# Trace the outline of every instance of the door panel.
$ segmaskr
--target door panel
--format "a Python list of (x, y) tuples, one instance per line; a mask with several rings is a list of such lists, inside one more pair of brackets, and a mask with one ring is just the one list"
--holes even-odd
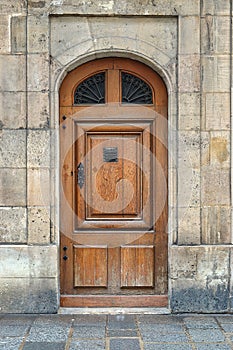
[[(156, 73), (141, 63), (127, 59), (109, 58), (87, 63), (68, 74), (64, 80), (60, 90), (60, 122), (61, 204), (60, 221), (61, 239), (61, 306), (166, 306), (167, 300), (167, 161), (167, 95), (165, 85)], [(98, 73), (101, 73), (101, 94), (98, 85), (100, 81)], [(92, 99), (98, 101), (96, 105), (91, 104)], [(130, 103), (135, 100), (138, 105)], [(102, 86), (105, 78), (105, 87)]]

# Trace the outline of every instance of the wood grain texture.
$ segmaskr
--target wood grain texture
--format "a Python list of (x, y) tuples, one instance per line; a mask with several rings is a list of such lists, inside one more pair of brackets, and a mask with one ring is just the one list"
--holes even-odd
[(86, 307), (88, 304), (88, 307), (168, 307), (168, 299), (167, 295), (158, 295), (152, 296), (154, 295), (132, 296), (116, 296), (112, 295), (110, 296), (104, 295), (100, 296), (95, 295), (95, 296), (91, 295), (81, 296), (66, 295), (61, 295), (60, 303), (61, 307)]

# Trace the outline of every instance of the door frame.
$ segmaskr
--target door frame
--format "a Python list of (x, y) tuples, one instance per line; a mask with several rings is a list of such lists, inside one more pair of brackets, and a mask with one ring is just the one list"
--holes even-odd
[[(128, 57), (124, 54), (118, 52), (114, 54), (112, 52), (110, 55), (103, 52), (104, 53), (98, 54), (98, 58), (117, 57), (127, 58), (135, 60), (141, 62), (145, 64), (153, 70), (160, 76), (164, 83), (166, 87), (168, 99), (167, 104), (167, 109), (168, 119), (171, 114), (170, 109), (170, 95), (169, 91), (171, 91), (171, 83), (168, 75), (166, 71), (162, 70), (160, 66), (155, 65), (155, 62), (147, 60), (149, 58), (144, 58), (135, 54), (129, 53)], [(97, 58), (92, 54), (87, 57), (83, 58), (69, 66), (64, 68), (61, 73), (57, 82), (57, 89), (58, 95), (52, 96), (52, 100), (55, 97), (56, 113), (54, 114), (59, 115), (59, 88), (63, 80), (65, 75), (72, 70), (85, 63)], [(173, 186), (171, 180), (171, 175), (169, 171), (169, 164), (174, 163), (174, 159), (168, 151), (168, 172), (167, 170), (168, 180), (167, 184), (168, 186), (168, 192), (167, 196), (168, 204), (168, 209), (169, 211), (169, 203), (174, 202), (174, 198), (170, 195), (171, 191), (170, 191)], [(54, 233), (54, 238), (58, 240), (60, 245), (60, 223), (59, 219), (60, 215), (58, 214), (60, 206), (59, 200), (54, 207), (55, 211), (54, 217), (57, 224), (56, 226), (56, 230)], [(56, 180), (56, 193), (58, 196), (60, 189), (59, 184), (60, 182)], [(168, 228), (167, 232), (169, 233), (171, 224), (170, 219), (170, 213), (168, 212)], [(56, 161), (58, 158), (58, 152), (56, 152), (55, 157), (56, 165), (60, 163)], [(59, 149), (59, 136), (56, 140), (57, 149)], [(169, 129), (168, 132), (168, 149), (170, 142)], [(168, 236), (168, 248), (169, 246), (169, 242), (171, 242), (171, 238), (172, 237)], [(169, 293), (169, 279), (168, 281), (168, 295)], [(169, 256), (168, 257), (168, 269), (169, 267)], [(58, 124), (56, 119), (54, 124)], [(57, 269), (60, 270), (60, 264)], [(169, 249), (167, 253), (169, 254)], [(175, 94), (174, 97), (175, 100)], [(58, 283), (59, 286), (59, 280)]]

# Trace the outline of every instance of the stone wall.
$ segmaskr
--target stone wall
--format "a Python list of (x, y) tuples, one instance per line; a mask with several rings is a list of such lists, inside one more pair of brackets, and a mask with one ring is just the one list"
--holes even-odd
[(56, 312), (59, 306), (59, 268), (58, 257), (59, 235), (59, 178), (58, 99), (59, 87), (66, 73), (89, 59), (112, 56), (128, 57), (142, 61), (156, 70), (163, 78), (168, 88), (169, 100), (169, 286), (170, 307), (173, 312), (223, 312), (232, 310), (231, 298), (232, 292), (231, 261), (232, 248), (231, 213), (231, 102), (232, 4), (230, 0), (136, 0), (132, 1), (116, 0), (83, 1), (79, 0), (1, 0), (0, 7), (0, 124), (0, 170), (1, 174), (0, 193), (0, 280), (0, 312)]

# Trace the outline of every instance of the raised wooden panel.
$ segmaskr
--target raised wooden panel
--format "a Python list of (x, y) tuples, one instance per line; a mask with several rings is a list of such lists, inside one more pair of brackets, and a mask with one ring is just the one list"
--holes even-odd
[(86, 247), (74, 245), (74, 287), (107, 287), (107, 247)]
[(121, 287), (154, 287), (154, 246), (126, 246), (121, 248)]

